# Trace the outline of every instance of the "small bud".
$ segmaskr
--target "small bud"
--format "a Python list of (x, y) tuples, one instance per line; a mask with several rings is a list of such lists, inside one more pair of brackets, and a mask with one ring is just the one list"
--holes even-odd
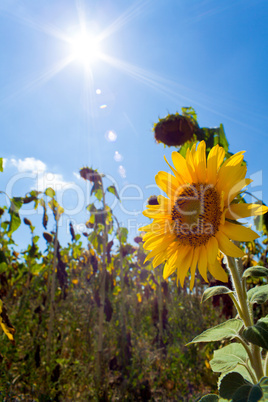
[(32, 224), (30, 220), (26, 218), (24, 218), (24, 223), (29, 226), (32, 226)]
[(138, 236), (134, 238), (134, 241), (139, 244), (140, 243), (143, 241), (142, 238), (143, 237)]
[(45, 233), (44, 231), (43, 236), (48, 243), (51, 243), (53, 241), (53, 237), (50, 233), (46, 232)]
[(150, 205), (159, 205), (159, 203), (157, 198), (158, 197), (154, 195), (150, 197), (149, 196), (148, 203)]

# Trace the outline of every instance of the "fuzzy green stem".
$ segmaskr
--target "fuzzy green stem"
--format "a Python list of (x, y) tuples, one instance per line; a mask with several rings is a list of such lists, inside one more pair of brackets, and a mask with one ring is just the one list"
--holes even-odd
[[(238, 303), (240, 307), (238, 313), (240, 317), (244, 323), (245, 327), (249, 327), (254, 325), (253, 318), (250, 312), (250, 307), (248, 303), (246, 291), (245, 284), (242, 280), (242, 276), (236, 264), (235, 260), (231, 257), (227, 257), (229, 269), (230, 271), (233, 284), (237, 298)], [(257, 378), (259, 380), (264, 375), (263, 371), (261, 355), (260, 347), (252, 344), (251, 347), (251, 353), (248, 357), (252, 356), (251, 362)]]
[(233, 302), (237, 310), (239, 317), (241, 317), (242, 313), (240, 306), (236, 298), (233, 293), (229, 293), (228, 295), (229, 295)]
[[(252, 367), (254, 366), (254, 357), (250, 348), (247, 344), (243, 339), (242, 337), (238, 336), (235, 339), (242, 344), (246, 351), (249, 357)], [(255, 385), (256, 384), (258, 383), (258, 381), (255, 375), (251, 369), (249, 368), (251, 367), (246, 366), (247, 369)]]
[(267, 351), (266, 355), (264, 367), (264, 371), (266, 376), (268, 376), (268, 353)]
[(243, 289), (241, 276), (237, 268), (234, 258), (230, 257), (227, 257), (228, 261), (228, 264), (234, 288), (237, 296), (238, 304), (240, 307), (238, 311), (239, 316), (243, 320), (245, 327), (248, 327), (253, 325), (253, 321), (249, 311), (250, 311), (249, 308), (247, 300), (245, 297), (245, 290)]

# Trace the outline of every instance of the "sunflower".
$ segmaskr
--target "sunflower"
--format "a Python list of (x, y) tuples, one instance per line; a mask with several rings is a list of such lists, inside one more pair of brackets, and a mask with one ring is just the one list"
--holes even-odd
[(206, 161), (206, 142), (200, 141), (198, 148), (195, 143), (192, 148), (187, 150), (185, 158), (177, 152), (172, 153), (173, 168), (166, 160), (174, 175), (162, 171), (157, 174), (155, 179), (158, 186), (166, 193), (167, 197), (158, 196), (158, 205), (148, 205), (143, 214), (147, 217), (154, 219), (152, 223), (139, 229), (146, 232), (143, 237), (145, 249), (150, 251), (145, 261), (153, 257), (153, 266), (155, 267), (165, 262), (163, 275), (164, 279), (168, 278), (176, 269), (178, 281), (184, 286), (184, 281), (189, 269), (191, 277), (190, 284), (190, 290), (194, 285), (195, 272), (197, 268), (206, 282), (208, 270), (214, 278), (223, 282), (228, 282), (228, 277), (217, 258), (219, 250), (230, 257), (240, 257), (244, 255), (243, 251), (231, 241), (252, 241), (259, 237), (254, 231), (240, 224), (235, 220), (254, 215), (261, 215), (268, 211), (266, 206), (255, 204), (239, 203), (237, 198), (243, 188), (252, 181), (245, 178), (247, 168), (243, 161), (243, 151), (237, 153), (229, 158), (223, 163), (225, 155), (225, 150), (217, 145), (211, 149)]

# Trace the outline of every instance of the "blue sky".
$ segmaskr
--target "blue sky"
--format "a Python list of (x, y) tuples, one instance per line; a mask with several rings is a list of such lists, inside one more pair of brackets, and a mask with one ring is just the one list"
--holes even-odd
[[(138, 226), (148, 223), (141, 213), (148, 195), (157, 193), (153, 178), (159, 170), (168, 170), (163, 154), (169, 159), (172, 150), (156, 144), (152, 132), (153, 123), (168, 113), (180, 112), (182, 106), (191, 106), (195, 108), (200, 126), (213, 127), (223, 123), (232, 153), (245, 149), (249, 176), (254, 175), (255, 185), (249, 190), (268, 203), (266, 150), (268, 141), (267, 94), (267, 76), (268, 66), (267, 43), (268, 26), (267, 22), (268, 4), (265, 0), (224, 1), (220, 0), (145, 0), (141, 1), (109, 0), (94, 1), (56, 0), (37, 1), (33, 0), (2, 0), (0, 4), (0, 89), (1, 155), (6, 160), (4, 173), (0, 177), (1, 189), (13, 196), (21, 196), (34, 188), (41, 189), (50, 185), (58, 188), (58, 198), (68, 212), (63, 221), (61, 231), (63, 242), (69, 241), (68, 219), (79, 225), (87, 219), (85, 206), (90, 202), (87, 185), (77, 175), (82, 166), (92, 166), (107, 175), (106, 184), (115, 184), (122, 197), (122, 203), (113, 203), (113, 208), (120, 222), (129, 228), (131, 237), (135, 237)], [(86, 68), (82, 60), (76, 59), (70, 62), (71, 42), (84, 24), (93, 36), (101, 39), (99, 43), (101, 54)], [(30, 213), (30, 217), (41, 235), (41, 215)], [(18, 243), (28, 242), (23, 227), (16, 236)], [(107, 198), (110, 204), (114, 201), (111, 196)]]

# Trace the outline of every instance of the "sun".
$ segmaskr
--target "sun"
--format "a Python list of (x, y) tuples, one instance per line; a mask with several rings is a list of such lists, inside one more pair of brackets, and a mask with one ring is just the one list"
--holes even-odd
[(100, 42), (97, 37), (93, 35), (86, 31), (82, 31), (70, 40), (71, 52), (71, 56), (74, 61), (80, 62), (86, 66), (90, 66), (94, 62), (100, 57)]

